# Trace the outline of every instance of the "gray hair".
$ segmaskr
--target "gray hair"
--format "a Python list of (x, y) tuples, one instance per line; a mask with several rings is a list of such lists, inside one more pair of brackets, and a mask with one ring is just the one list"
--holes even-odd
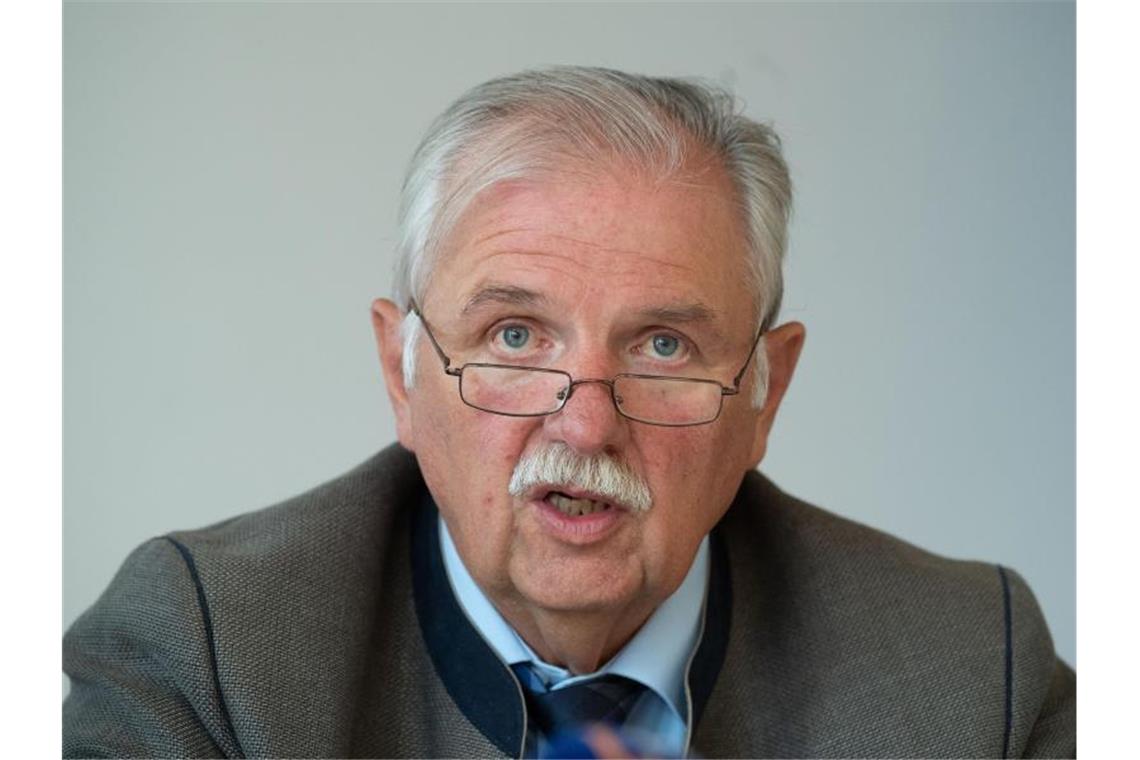
[(556, 441), (522, 456), (514, 468), (507, 491), (515, 497), (525, 497), (528, 491), (537, 485), (562, 486), (568, 485), (591, 492), (597, 496), (623, 506), (635, 514), (648, 511), (653, 503), (650, 488), (643, 478), (632, 468), (604, 453), (588, 456), (580, 455), (564, 443)]
[[(478, 194), (504, 180), (556, 173), (570, 161), (586, 166), (607, 166), (616, 158), (661, 178), (677, 173), (693, 155), (711, 156), (721, 162), (734, 184), (749, 246), (745, 275), (755, 295), (755, 311), (762, 329), (768, 330), (778, 315), (783, 290), (782, 267), (792, 195), (791, 184), (778, 136), (771, 128), (741, 115), (732, 94), (702, 81), (646, 77), (603, 68), (561, 66), (494, 79), (469, 90), (434, 121), (413, 156), (402, 188), (394, 300), (407, 311), (411, 297), (421, 301), (445, 238)], [(402, 325), (405, 385), (413, 385), (419, 319), (409, 310)], [(761, 407), (767, 396), (767, 356), (762, 345), (756, 350), (757, 376), (753, 404)]]

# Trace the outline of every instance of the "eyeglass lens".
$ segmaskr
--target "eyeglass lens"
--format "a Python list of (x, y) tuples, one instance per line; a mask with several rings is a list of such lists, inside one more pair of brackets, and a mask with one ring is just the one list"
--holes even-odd
[[(524, 416), (550, 414), (561, 408), (568, 394), (571, 379), (565, 373), (543, 369), (480, 365), (465, 365), (460, 378), (460, 394), (465, 403), (488, 412)], [(614, 397), (620, 411), (628, 417), (645, 422), (669, 425), (688, 425), (713, 421), (719, 414), (723, 397), (720, 384), (711, 381), (658, 377), (617, 376), (614, 380)]]

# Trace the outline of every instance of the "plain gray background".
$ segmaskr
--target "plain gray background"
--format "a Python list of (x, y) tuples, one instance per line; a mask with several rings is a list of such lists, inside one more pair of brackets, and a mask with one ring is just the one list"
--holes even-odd
[(751, 115), (771, 122), (782, 135), (797, 191), (783, 317), (805, 322), (809, 340), (761, 470), (800, 497), (947, 555), (1000, 562), (1021, 571), (1036, 591), (1063, 659), (1075, 663), (1074, 367), (1075, 21), (1072, 3), (964, 4), (124, 4), (68, 3), (64, 15), (64, 626), (95, 600), (131, 548), (153, 535), (206, 524), (289, 497), (346, 470), (395, 438), (367, 316), (371, 298), (388, 294), (398, 189), (407, 160), (429, 121), (464, 89), (495, 75), (555, 62), (603, 65), (652, 74), (705, 76), (734, 89)]

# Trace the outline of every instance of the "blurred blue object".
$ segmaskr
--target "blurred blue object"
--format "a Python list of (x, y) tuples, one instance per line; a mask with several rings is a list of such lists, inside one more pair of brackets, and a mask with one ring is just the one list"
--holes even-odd
[(587, 743), (586, 738), (588, 727), (578, 729), (560, 731), (550, 738), (545, 748), (544, 758), (598, 758), (605, 757), (605, 755), (595, 754), (594, 749)]
[[(625, 730), (608, 723), (593, 723), (558, 731), (545, 742), (540, 757), (544, 760), (579, 758), (676, 758), (680, 755), (661, 751), (661, 742), (648, 732), (635, 730)], [(693, 753), (690, 757), (700, 757)]]

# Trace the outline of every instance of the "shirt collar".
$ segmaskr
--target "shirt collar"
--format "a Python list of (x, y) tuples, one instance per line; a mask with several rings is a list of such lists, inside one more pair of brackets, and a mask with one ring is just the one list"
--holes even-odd
[(703, 537), (690, 569), (678, 589), (659, 606), (635, 635), (613, 658), (594, 673), (573, 676), (565, 669), (543, 662), (500, 614), (471, 577), (456, 548), (445, 523), (440, 515), (439, 532), (444, 564), (449, 582), (456, 597), (473, 624), (487, 642), (507, 665), (523, 662), (532, 663), (540, 675), (554, 687), (567, 685), (608, 673), (625, 676), (646, 685), (662, 697), (683, 720), (688, 720), (684, 684), (686, 665), (697, 644), (709, 571), (709, 537)]

